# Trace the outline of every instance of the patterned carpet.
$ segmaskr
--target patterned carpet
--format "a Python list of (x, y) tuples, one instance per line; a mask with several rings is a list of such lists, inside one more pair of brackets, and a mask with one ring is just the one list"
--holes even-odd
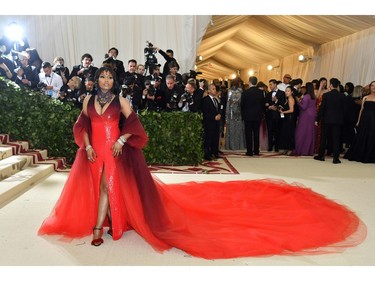
[(281, 152), (272, 152), (262, 151), (259, 156), (254, 156), (250, 157), (245, 155), (245, 150), (241, 151), (230, 151), (222, 150), (222, 158), (210, 161), (204, 161), (201, 165), (195, 166), (183, 166), (161, 165), (150, 165), (149, 168), (152, 173), (161, 173), (184, 174), (239, 174), (239, 173), (230, 162), (230, 158), (247, 158), (251, 159), (256, 158), (283, 158), (298, 157), (296, 156), (288, 156)]
[(223, 158), (219, 158), (215, 160), (209, 161), (204, 161), (201, 165), (195, 166), (183, 166), (161, 165), (149, 165), (150, 172), (155, 173), (161, 173), (184, 174), (238, 174), (238, 172), (224, 155)]

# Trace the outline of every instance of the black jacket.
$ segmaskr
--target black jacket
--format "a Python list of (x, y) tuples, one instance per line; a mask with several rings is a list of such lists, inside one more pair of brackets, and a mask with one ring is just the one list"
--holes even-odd
[(317, 121), (322, 123), (327, 124), (343, 125), (345, 118), (345, 94), (341, 93), (338, 90), (334, 89), (329, 92), (325, 93), (322, 98), (322, 102), (317, 116)]
[(256, 87), (250, 87), (250, 88), (244, 91), (241, 96), (241, 111), (242, 119), (245, 121), (257, 120), (261, 120), (263, 116), (265, 108), (265, 98), (262, 91)]

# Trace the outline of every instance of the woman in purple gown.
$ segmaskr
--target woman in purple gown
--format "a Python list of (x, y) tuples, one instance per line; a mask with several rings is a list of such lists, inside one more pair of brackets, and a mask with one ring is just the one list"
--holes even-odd
[(316, 101), (314, 91), (314, 87), (312, 83), (308, 82), (306, 85), (306, 93), (298, 104), (299, 110), (299, 115), (296, 128), (295, 135), (295, 149), (293, 152), (294, 155), (304, 155), (306, 156), (314, 154), (316, 135), (316, 128), (315, 124), (316, 112)]

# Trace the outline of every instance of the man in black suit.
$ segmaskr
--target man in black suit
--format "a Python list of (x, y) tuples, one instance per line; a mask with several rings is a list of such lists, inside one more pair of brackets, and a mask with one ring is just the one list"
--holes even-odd
[(93, 59), (93, 58), (90, 54), (86, 53), (82, 55), (81, 60), (81, 64), (73, 66), (72, 71), (70, 75), (70, 79), (75, 76), (78, 76), (83, 82), (86, 78), (91, 77), (95, 77), (95, 74), (98, 69), (98, 68), (92, 65)]
[(278, 89), (276, 84), (278, 83), (276, 79), (270, 79), (269, 84), (270, 92), (266, 94), (266, 105), (265, 103), (266, 111), (266, 119), (268, 135), (268, 151), (272, 151), (274, 145), (275, 152), (279, 152), (279, 143), (281, 120), (279, 109), (279, 106), (283, 106), (286, 100), (285, 96), (285, 92)]
[(315, 160), (324, 161), (325, 149), (326, 151), (328, 137), (331, 137), (333, 157), (333, 163), (338, 164), (342, 162), (339, 159), (340, 150), (341, 130), (344, 123), (345, 115), (344, 113), (345, 109), (345, 95), (339, 92), (339, 87), (340, 83), (337, 78), (331, 78), (329, 86), (331, 90), (323, 95), (321, 106), (317, 115), (317, 122), (321, 122), (321, 134), (320, 145), (318, 155), (314, 157)]
[(163, 57), (166, 61), (163, 67), (163, 70), (162, 75), (164, 79), (169, 73), (169, 65), (171, 62), (175, 62), (177, 66), (178, 70), (180, 68), (179, 65), (174, 57), (174, 53), (173, 50), (169, 49), (165, 50), (167, 51), (165, 52), (158, 47), (154, 47)]
[(208, 87), (208, 95), (202, 99), (203, 124), (204, 130), (204, 160), (212, 160), (212, 157), (219, 158), (219, 151), (220, 129), (220, 119), (221, 121), (220, 106), (218, 100), (216, 97), (218, 95), (219, 87), (211, 83)]
[(249, 79), (250, 88), (242, 93), (241, 98), (241, 111), (242, 119), (244, 120), (246, 145), (247, 150), (246, 155), (248, 156), (259, 155), (260, 140), (259, 137), (260, 124), (263, 114), (265, 107), (265, 99), (263, 94), (261, 90), (256, 87), (258, 80), (256, 76), (251, 76)]
[(24, 51), (20, 53), (19, 52), (18, 57), (20, 61), (20, 67), (14, 69), (15, 75), (16, 73), (15, 81), (18, 85), (32, 89), (37, 89), (37, 85), (39, 82), (39, 78), (38, 73), (35, 67), (30, 65), (29, 64), (29, 54)]
[(105, 56), (105, 61), (104, 59), (103, 64), (106, 63), (112, 64), (113, 66), (113, 68), (116, 73), (117, 82), (118, 81), (123, 81), (125, 72), (123, 61), (117, 59), (118, 54), (119, 52), (117, 48), (113, 47), (111, 48), (110, 48)]

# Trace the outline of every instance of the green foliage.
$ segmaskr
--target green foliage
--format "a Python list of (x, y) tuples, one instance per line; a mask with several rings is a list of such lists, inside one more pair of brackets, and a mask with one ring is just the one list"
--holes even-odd
[[(74, 141), (72, 128), (80, 112), (73, 104), (64, 103), (37, 92), (22, 88), (6, 79), (0, 77), (0, 133), (9, 134), (11, 140), (28, 140), (31, 149), (47, 149), (50, 157), (66, 157), (68, 163), (73, 163), (77, 147)], [(202, 138), (202, 116), (196, 113), (182, 112), (154, 112), (144, 111), (139, 114), (140, 119), (144, 126), (149, 138), (148, 144), (144, 150), (147, 164), (192, 165), (196, 165), (202, 162), (203, 157)]]
[(78, 148), (74, 141), (72, 127), (79, 114), (80, 110), (75, 107), (71, 104), (61, 102), (44, 95), (39, 92), (31, 91), (29, 89), (21, 88), (16, 84), (0, 77), (0, 132), (9, 134), (11, 140), (29, 140), (30, 148), (35, 149), (47, 149), (49, 157), (65, 157), (70, 164), (74, 159), (77, 148)]
[(203, 157), (202, 136), (203, 131), (202, 124), (202, 117), (200, 114), (188, 112), (162, 112), (143, 111), (139, 115), (141, 121), (149, 137), (149, 141), (144, 150), (147, 163), (152, 164), (188, 165), (197, 165), (202, 162)]

